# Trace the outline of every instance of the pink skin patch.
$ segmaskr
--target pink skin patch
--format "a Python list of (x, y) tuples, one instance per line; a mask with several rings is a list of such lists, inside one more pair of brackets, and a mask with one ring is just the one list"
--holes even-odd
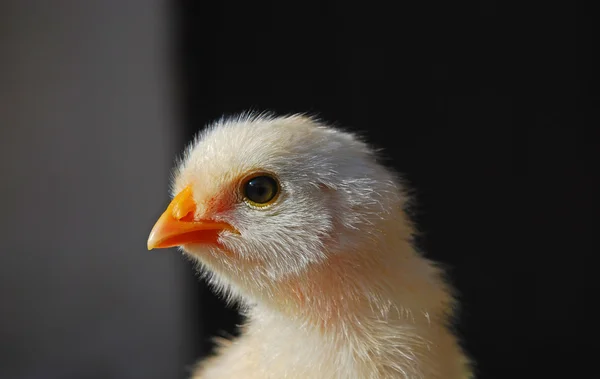
[(222, 191), (222, 192), (210, 198), (206, 203), (206, 215), (214, 215), (225, 212), (232, 209), (233, 205), (235, 201), (235, 196), (233, 196), (233, 191)]

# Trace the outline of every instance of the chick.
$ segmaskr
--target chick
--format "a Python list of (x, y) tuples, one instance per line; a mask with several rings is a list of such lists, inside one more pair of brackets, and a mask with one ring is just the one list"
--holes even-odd
[(441, 269), (416, 251), (412, 243), (414, 229), (405, 212), (407, 197), (396, 175), (377, 163), (374, 151), (354, 135), (328, 126), (315, 119), (301, 115), (281, 117), (247, 114), (234, 118), (222, 120), (204, 130), (188, 148), (175, 173), (172, 188), (173, 200), (152, 229), (148, 242), (148, 249), (180, 246), (187, 255), (198, 261), (210, 284), (230, 300), (238, 301), (247, 319), (240, 337), (232, 341), (222, 340), (216, 355), (199, 363), (193, 374), (193, 379), (270, 378), (322, 378), (357, 379), (361, 378), (462, 379), (471, 377), (471, 365), (450, 327), (455, 301)]

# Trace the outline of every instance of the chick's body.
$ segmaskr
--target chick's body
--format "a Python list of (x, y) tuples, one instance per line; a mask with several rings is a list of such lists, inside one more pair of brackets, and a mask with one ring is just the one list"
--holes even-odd
[[(219, 122), (207, 129), (188, 149), (175, 176), (173, 188), (174, 201), (152, 232), (149, 244), (156, 247), (181, 246), (187, 254), (197, 260), (215, 289), (232, 299), (239, 300), (248, 320), (240, 337), (232, 341), (223, 341), (215, 355), (199, 363), (193, 379), (244, 378), (348, 378), (463, 379), (471, 377), (470, 365), (449, 325), (455, 305), (450, 287), (443, 280), (441, 270), (415, 250), (411, 242), (413, 228), (405, 213), (406, 197), (396, 176), (377, 162), (371, 149), (352, 135), (303, 116), (276, 117), (245, 116)], [(263, 204), (254, 201), (247, 191), (252, 179), (266, 176), (273, 179), (275, 195)], [(207, 239), (207, 228), (219, 233)], [(173, 227), (186, 231), (173, 235)]]

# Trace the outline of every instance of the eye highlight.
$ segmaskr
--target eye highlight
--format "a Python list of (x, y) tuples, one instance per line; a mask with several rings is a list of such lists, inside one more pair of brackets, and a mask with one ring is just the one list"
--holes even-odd
[(279, 193), (279, 183), (271, 175), (261, 174), (248, 179), (243, 186), (243, 194), (245, 198), (251, 205), (258, 206), (266, 206), (274, 201)]

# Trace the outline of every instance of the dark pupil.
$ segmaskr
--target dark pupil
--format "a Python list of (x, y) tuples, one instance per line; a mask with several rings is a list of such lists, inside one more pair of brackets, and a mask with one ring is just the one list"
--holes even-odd
[(246, 195), (248, 199), (256, 203), (264, 203), (268, 202), (274, 198), (276, 194), (277, 190), (277, 185), (276, 181), (272, 178), (267, 176), (262, 176), (251, 179), (246, 186)]

